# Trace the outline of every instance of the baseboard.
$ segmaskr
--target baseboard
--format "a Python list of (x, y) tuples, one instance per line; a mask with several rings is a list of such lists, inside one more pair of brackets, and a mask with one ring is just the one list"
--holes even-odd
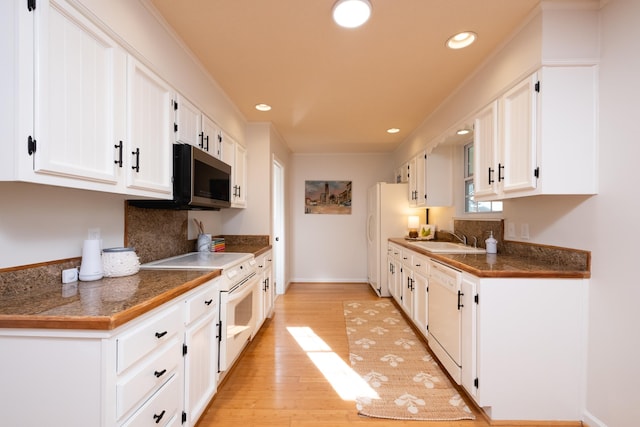
[(607, 424), (606, 424), (587, 411), (585, 411), (583, 415), (583, 426), (586, 427), (608, 427)]

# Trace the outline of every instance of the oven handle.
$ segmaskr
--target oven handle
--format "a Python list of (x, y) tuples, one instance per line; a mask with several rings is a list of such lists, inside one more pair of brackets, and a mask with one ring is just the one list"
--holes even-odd
[(228, 292), (228, 296), (229, 302), (234, 300), (240, 297), (244, 297), (246, 295), (251, 291), (251, 287), (247, 287), (249, 290), (249, 292), (245, 291), (241, 288), (250, 280), (256, 276), (256, 272), (252, 272), (251, 274), (241, 281), (232, 287)]

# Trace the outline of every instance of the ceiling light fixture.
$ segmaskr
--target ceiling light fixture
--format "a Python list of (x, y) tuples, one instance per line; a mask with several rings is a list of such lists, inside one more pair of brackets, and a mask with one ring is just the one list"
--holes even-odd
[(387, 128), (387, 133), (391, 134), (395, 134), (400, 132), (400, 129), (396, 128), (389, 128), (388, 130)]
[(477, 38), (477, 34), (473, 32), (469, 31), (464, 31), (466, 32), (461, 32), (449, 38), (446, 43), (447, 47), (451, 49), (461, 49), (466, 47), (474, 43)]
[(265, 112), (266, 111), (270, 111), (272, 107), (270, 105), (263, 103), (258, 103), (260, 104), (256, 104), (255, 107), (257, 110)]
[(456, 132), (458, 135), (466, 135), (470, 133), (471, 131), (468, 129), (464, 128), (459, 130)]
[(334, 21), (340, 26), (347, 28), (355, 28), (364, 24), (370, 18), (372, 7), (369, 0), (338, 0), (333, 7), (333, 12), (332, 12)]

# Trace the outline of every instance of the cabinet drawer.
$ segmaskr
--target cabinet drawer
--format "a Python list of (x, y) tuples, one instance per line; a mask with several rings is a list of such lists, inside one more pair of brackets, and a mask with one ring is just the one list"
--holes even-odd
[(415, 272), (420, 274), (424, 276), (424, 277), (428, 277), (429, 271), (429, 258), (420, 254), (414, 253), (412, 259), (412, 267)]
[(411, 266), (413, 266), (412, 262), (412, 258), (414, 253), (413, 251), (405, 248), (401, 248), (401, 254), (400, 261), (404, 264)]
[(124, 427), (149, 427), (166, 426), (174, 423), (174, 418), (178, 417), (178, 413), (181, 400), (180, 385), (180, 378), (178, 374), (174, 374), (161, 389), (152, 396), (127, 422), (122, 425)]
[(118, 379), (116, 390), (116, 399), (117, 417), (118, 419), (128, 412), (134, 407), (139, 405), (149, 396), (162, 386), (165, 381), (177, 372), (181, 358), (181, 347), (180, 343), (176, 337), (165, 347), (158, 351), (133, 370), (130, 374)]
[(180, 309), (181, 305), (176, 304), (165, 309), (157, 315), (151, 318), (134, 328), (122, 334), (117, 340), (117, 374), (121, 373), (156, 348), (169, 341), (178, 334), (182, 327), (183, 321)]
[(397, 260), (401, 260), (402, 251), (400, 246), (393, 244), (390, 243), (388, 246), (388, 255)]
[(219, 297), (219, 291), (217, 285), (206, 285), (206, 288), (186, 300), (186, 319), (185, 323), (188, 325), (206, 314), (217, 310)]

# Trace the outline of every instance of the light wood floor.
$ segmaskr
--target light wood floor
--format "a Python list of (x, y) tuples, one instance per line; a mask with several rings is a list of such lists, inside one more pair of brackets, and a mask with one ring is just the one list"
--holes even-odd
[(476, 421), (437, 422), (395, 421), (358, 417), (354, 402), (342, 400), (286, 329), (292, 326), (308, 326), (323, 340), (348, 364), (348, 346), (343, 317), (343, 301), (377, 299), (368, 284), (309, 284), (297, 283), (291, 285), (287, 293), (277, 299), (273, 318), (267, 322), (249, 345), (228, 377), (223, 382), (209, 407), (198, 423), (198, 427), (231, 426), (245, 427), (254, 426), (328, 427), (355, 426), (407, 426), (460, 427), (485, 427), (489, 425), (483, 417), (476, 412)]

